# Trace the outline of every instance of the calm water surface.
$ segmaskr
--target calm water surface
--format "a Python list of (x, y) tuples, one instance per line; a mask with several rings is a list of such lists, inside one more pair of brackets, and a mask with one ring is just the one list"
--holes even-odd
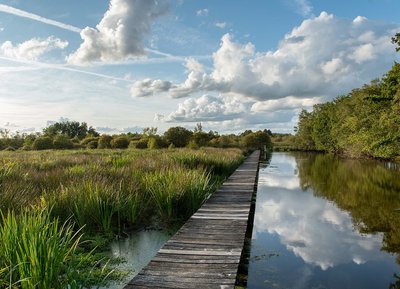
[(146, 266), (158, 251), (166, 242), (171, 236), (173, 233), (161, 230), (145, 230), (133, 233), (128, 238), (124, 238), (113, 242), (110, 246), (110, 254), (114, 257), (118, 257), (123, 258), (126, 262), (120, 264), (116, 269), (129, 272), (128, 276), (119, 282), (115, 282), (109, 285), (107, 288), (112, 289), (121, 289), (135, 276), (139, 273), (142, 268)]
[(345, 288), (359, 289), (400, 288), (400, 170), (393, 165), (374, 161), (343, 160), (328, 155), (281, 153), (274, 153), (260, 170), (258, 191), (249, 266), (248, 288), (319, 288)]

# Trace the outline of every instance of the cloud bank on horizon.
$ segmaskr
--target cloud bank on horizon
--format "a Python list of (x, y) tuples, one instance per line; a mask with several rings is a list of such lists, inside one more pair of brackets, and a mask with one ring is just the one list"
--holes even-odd
[[(313, 7), (308, 0), (295, 0), (296, 13), (306, 18), (280, 39), (276, 49), (260, 51), (254, 43), (241, 40), (233, 29), (221, 37), (219, 47), (211, 53), (211, 62), (194, 56), (187, 56), (183, 64), (185, 78), (169, 77), (168, 73), (157, 77), (150, 77), (161, 73), (148, 73), (149, 77), (135, 76), (129, 88), (124, 85), (126, 93), (132, 96), (131, 102), (153, 103), (157, 101), (167, 103), (162, 109), (149, 106), (147, 110), (148, 119), (154, 119), (160, 124), (175, 123), (185, 125), (195, 122), (203, 122), (213, 128), (220, 127), (227, 130), (246, 128), (269, 127), (284, 131), (291, 131), (296, 122), (298, 112), (303, 108), (309, 109), (315, 104), (331, 99), (369, 81), (385, 72), (397, 57), (390, 39), (400, 29), (400, 25), (371, 20), (361, 16), (350, 19), (323, 12), (317, 16), (313, 16)], [(25, 66), (6, 67), (0, 69), (0, 73), (9, 72), (13, 74), (4, 85), (2, 91), (12, 90), (12, 79), (15, 83), (22, 77), (12, 73), (24, 71), (24, 75), (29, 75), (31, 62), (44, 61), (50, 53), (59, 53), (59, 65), (49, 64), (48, 69), (63, 69), (71, 73), (80, 72), (95, 77), (102, 77), (108, 81), (131, 80), (125, 76), (115, 75), (109, 64), (128, 66), (131, 60), (147, 58), (150, 66), (161, 58), (152, 58), (148, 52), (178, 61), (183, 58), (148, 47), (154, 37), (152, 29), (159, 19), (172, 16), (174, 11), (170, 1), (146, 0), (110, 0), (109, 7), (95, 27), (80, 28), (0, 3), (0, 11), (72, 32), (80, 34), (81, 41), (77, 43), (51, 35), (46, 38), (36, 37), (18, 43), (14, 40), (0, 41), (0, 58), (9, 61), (21, 61)], [(221, 16), (213, 20), (209, 7), (193, 10), (193, 18), (204, 24), (205, 18), (217, 31), (232, 26), (231, 22), (221, 21)], [(59, 91), (68, 91), (67, 85), (82, 85), (83, 81), (76, 82), (76, 77), (70, 77), (71, 83), (66, 84), (60, 83)], [(46, 80), (42, 79), (39, 86), (46, 86)], [(91, 70), (81, 70), (77, 66), (85, 66)], [(133, 66), (133, 73), (139, 71)], [(173, 21), (179, 21), (179, 17), (175, 17)], [(154, 70), (162, 69), (158, 65)], [(6, 120), (10, 123), (16, 120)]]

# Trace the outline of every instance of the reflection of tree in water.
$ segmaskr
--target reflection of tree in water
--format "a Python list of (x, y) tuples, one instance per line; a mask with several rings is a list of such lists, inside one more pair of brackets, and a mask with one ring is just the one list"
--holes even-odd
[(400, 276), (396, 274), (394, 274), (394, 276), (395, 280), (396, 278), (395, 283), (391, 283), (389, 289), (400, 289)]
[[(314, 190), (315, 195), (335, 202), (338, 207), (349, 212), (351, 214), (354, 225), (361, 233), (373, 234), (381, 232), (384, 234), (383, 240), (382, 249), (388, 252), (397, 254), (397, 263), (400, 263), (400, 171), (393, 169), (387, 169), (382, 162), (363, 160), (355, 160), (341, 159), (331, 155), (311, 154), (309, 158), (303, 158), (300, 156), (296, 158), (299, 172), (300, 184), (303, 190), (305, 190), (310, 187)], [(398, 274), (396, 280), (393, 288), (400, 288), (400, 282)]]

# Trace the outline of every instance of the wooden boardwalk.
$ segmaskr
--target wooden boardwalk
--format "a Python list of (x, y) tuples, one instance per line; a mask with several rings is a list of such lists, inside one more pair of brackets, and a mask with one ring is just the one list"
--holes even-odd
[(234, 288), (237, 273), (241, 257), (249, 217), (252, 198), (257, 186), (258, 167), (260, 152), (256, 151), (249, 156), (245, 161), (204, 204), (163, 247), (150, 262), (124, 289), (189, 288), (210, 289), (214, 288), (223, 289)]

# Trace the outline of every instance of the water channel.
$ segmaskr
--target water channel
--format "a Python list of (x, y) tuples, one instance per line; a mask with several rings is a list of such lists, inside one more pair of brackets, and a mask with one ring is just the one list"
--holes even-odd
[[(361, 289), (400, 288), (400, 168), (393, 164), (376, 161), (341, 159), (330, 155), (299, 153), (273, 153), (271, 157), (261, 165), (260, 169), (253, 235), (251, 243), (248, 278), (248, 289), (268, 288), (283, 289), (326, 289)], [(129, 238), (111, 244), (111, 254), (116, 257), (124, 257), (127, 261), (119, 269), (129, 269), (131, 273), (122, 283), (126, 283), (143, 268), (172, 235), (164, 231), (143, 231), (134, 234)], [(123, 284), (113, 284), (110, 288), (121, 289)]]
[(271, 158), (261, 166), (260, 172), (254, 224), (250, 253), (248, 289), (265, 288), (319, 288), (361, 289), (400, 288), (400, 170), (393, 164), (374, 161), (341, 159), (329, 155), (296, 153), (273, 153)]

